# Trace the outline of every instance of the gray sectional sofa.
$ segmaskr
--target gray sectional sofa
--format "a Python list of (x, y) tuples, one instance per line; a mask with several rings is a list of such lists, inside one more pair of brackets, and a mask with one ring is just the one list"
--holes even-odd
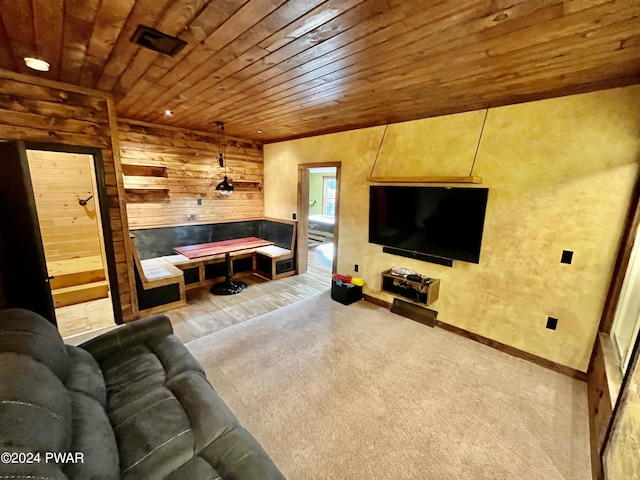
[(0, 478), (67, 479), (167, 479), (171, 480), (230, 479), (272, 480), (285, 478), (249, 432), (243, 428), (207, 380), (201, 367), (173, 333), (168, 317), (161, 314), (125, 325), (77, 347), (64, 344), (55, 326), (35, 313), (20, 309), (0, 310)]

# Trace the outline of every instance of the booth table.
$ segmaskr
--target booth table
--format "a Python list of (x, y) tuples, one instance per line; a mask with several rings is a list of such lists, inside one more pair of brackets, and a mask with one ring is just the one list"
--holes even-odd
[(234, 282), (232, 279), (232, 271), (230, 254), (249, 250), (270, 245), (274, 245), (274, 242), (255, 237), (245, 237), (236, 239), (200, 244), (179, 247), (175, 247), (174, 251), (190, 259), (195, 259), (215, 255), (225, 254), (226, 270), (226, 276), (225, 281), (215, 285), (211, 288), (211, 292), (218, 295), (229, 295), (239, 293), (246, 288), (246, 284), (241, 282)]

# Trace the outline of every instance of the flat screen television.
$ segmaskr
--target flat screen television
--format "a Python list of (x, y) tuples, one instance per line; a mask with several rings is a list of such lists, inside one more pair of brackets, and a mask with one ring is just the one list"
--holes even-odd
[(422, 186), (370, 186), (369, 234), (369, 242), (414, 253), (420, 253), (448, 259), (475, 263), (479, 262), (488, 192), (488, 188), (469, 188)]

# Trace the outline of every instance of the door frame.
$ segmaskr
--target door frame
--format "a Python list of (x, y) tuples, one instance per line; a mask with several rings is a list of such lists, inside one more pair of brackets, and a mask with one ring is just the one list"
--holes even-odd
[[(634, 305), (629, 303), (637, 299), (637, 288), (640, 287), (640, 283), (633, 280), (640, 278), (640, 239), (637, 238), (633, 247), (631, 253), (625, 276), (620, 293), (611, 328), (609, 334), (617, 357), (623, 372), (626, 371), (632, 351), (640, 322), (639, 312), (637, 311), (638, 304)], [(620, 338), (618, 329), (621, 321), (622, 323), (622, 315), (632, 313), (635, 317), (635, 321), (631, 337), (632, 342), (627, 345), (625, 351), (621, 351)], [(636, 306), (629, 312), (631, 306)]]
[[(106, 257), (108, 280), (112, 303), (115, 323), (120, 324), (124, 324), (119, 288), (117, 280), (117, 271), (116, 267), (115, 256), (108, 204), (107, 188), (105, 178), (105, 174), (104, 163), (101, 149), (92, 147), (75, 146), (53, 143), (36, 142), (24, 141), (25, 150), (34, 150), (58, 152), (77, 154), (87, 154), (93, 156), (95, 183), (97, 189), (97, 193), (102, 231), (102, 241)], [(29, 173), (29, 179), (31, 182), (30, 171)]]
[[(614, 320), (634, 245), (640, 234), (640, 176), (638, 176), (634, 188), (617, 256), (598, 331), (611, 335), (613, 326)], [(640, 356), (640, 334), (631, 348), (631, 353), (628, 357), (628, 365), (623, 377), (619, 392), (610, 416), (606, 432), (598, 453), (598, 459), (601, 470), (603, 467), (607, 448), (617, 421), (617, 417), (620, 412), (628, 394), (628, 389), (631, 376), (637, 367)], [(593, 364), (596, 352), (594, 348), (588, 372), (592, 371)]]
[(337, 268), (339, 229), (340, 195), (341, 177), (341, 162), (319, 162), (317, 163), (310, 163), (298, 164), (298, 201), (297, 210), (298, 214), (297, 245), (298, 273), (305, 273), (307, 270), (308, 256), (308, 226), (309, 204), (309, 170), (313, 168), (324, 168), (331, 167), (336, 169), (336, 202), (334, 226), (334, 244), (332, 264), (332, 274), (336, 272)]

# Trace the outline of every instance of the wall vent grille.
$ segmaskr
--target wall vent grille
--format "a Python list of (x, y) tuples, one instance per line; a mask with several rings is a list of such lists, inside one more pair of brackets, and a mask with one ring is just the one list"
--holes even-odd
[(133, 43), (149, 49), (172, 57), (178, 54), (187, 44), (187, 42), (175, 37), (170, 36), (152, 28), (140, 24), (131, 38), (131, 42)]

